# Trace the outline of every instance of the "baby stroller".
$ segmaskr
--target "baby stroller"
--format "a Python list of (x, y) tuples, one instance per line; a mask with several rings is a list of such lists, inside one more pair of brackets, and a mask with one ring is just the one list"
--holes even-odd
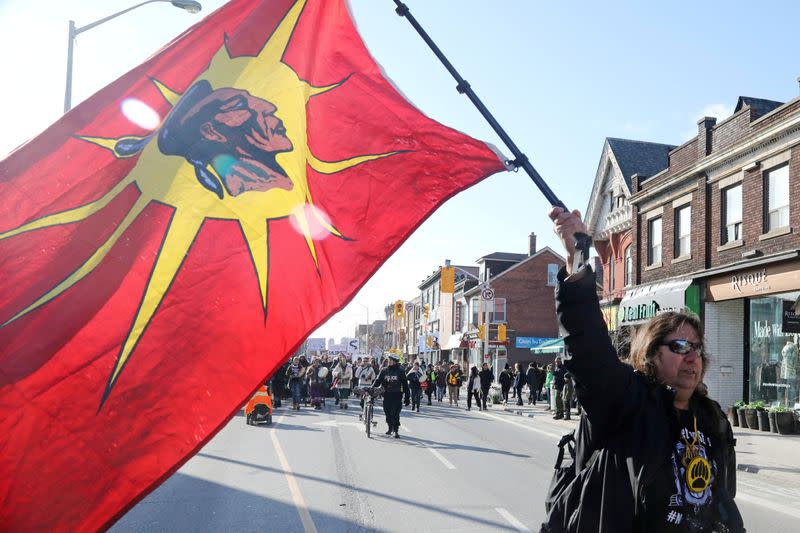
[(247, 425), (272, 424), (273, 400), (271, 387), (264, 384), (248, 402), (245, 407), (245, 412)]

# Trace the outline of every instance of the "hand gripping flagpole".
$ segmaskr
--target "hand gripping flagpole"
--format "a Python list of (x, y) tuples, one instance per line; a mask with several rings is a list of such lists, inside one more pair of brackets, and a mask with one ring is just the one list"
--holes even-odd
[[(409, 8), (400, 0), (395, 0), (397, 15), (406, 18), (457, 82), (456, 90), (461, 94), (465, 94), (487, 121), (512, 153), (515, 159), (506, 161), (506, 164), (516, 170), (523, 168), (551, 205), (569, 211), (566, 206), (553, 192), (531, 163), (526, 155), (519, 149), (472, 89), (470, 85), (459, 73), (410, 12)], [(575, 233), (577, 255), (574, 259), (574, 270), (588, 261), (591, 242), (591, 237), (584, 233)]]

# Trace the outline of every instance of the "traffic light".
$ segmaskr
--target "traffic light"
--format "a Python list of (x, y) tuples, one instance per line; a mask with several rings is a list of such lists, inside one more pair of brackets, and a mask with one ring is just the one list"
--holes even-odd
[(394, 311), (395, 317), (402, 317), (404, 313), (404, 306), (402, 301), (396, 301), (394, 307)]
[(507, 326), (504, 324), (499, 324), (498, 327), (498, 341), (506, 341), (507, 339)]
[(478, 335), (481, 340), (486, 340), (485, 336), (486, 328), (484, 324), (479, 324), (478, 327)]
[(430, 306), (431, 305), (426, 303), (424, 307), (424, 317), (426, 321), (429, 319)]

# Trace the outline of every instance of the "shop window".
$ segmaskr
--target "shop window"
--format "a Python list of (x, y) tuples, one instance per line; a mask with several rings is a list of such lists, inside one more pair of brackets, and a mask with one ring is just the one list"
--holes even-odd
[(557, 276), (559, 269), (559, 264), (548, 264), (547, 269), (547, 284), (554, 287), (557, 283)]
[(788, 164), (775, 168), (765, 173), (765, 232), (789, 226), (789, 166)]
[(674, 257), (679, 257), (688, 256), (691, 252), (691, 206), (687, 205), (675, 210), (675, 236)]
[(624, 282), (626, 287), (632, 285), (633, 271), (632, 247), (633, 246), (629, 245), (625, 250), (624, 255), (625, 269), (624, 278)]
[(742, 186), (740, 182), (739, 184), (722, 190), (722, 223), (721, 227), (722, 231), (721, 240), (722, 244), (742, 239)]
[(479, 302), (478, 298), (473, 298), (470, 300), (471, 314), (471, 324), (477, 325), (477, 324), (481, 323), (479, 315), (480, 310), (479, 307)]
[(795, 333), (784, 329), (784, 315), (794, 304), (799, 292), (795, 292), (760, 298), (750, 299), (750, 371), (749, 402), (762, 400), (768, 405), (780, 405), (792, 409), (799, 400), (798, 377), (798, 344), (800, 340), (800, 333)]
[(648, 220), (648, 265), (653, 265), (661, 263), (662, 258), (661, 254), (662, 250), (662, 218), (660, 217)]

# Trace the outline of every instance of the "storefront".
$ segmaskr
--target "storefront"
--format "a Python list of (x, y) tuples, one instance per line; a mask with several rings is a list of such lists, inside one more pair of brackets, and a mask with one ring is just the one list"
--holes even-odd
[(738, 324), (730, 320), (719, 321), (722, 331), (713, 336), (721, 337), (740, 335), (742, 339), (742, 395), (738, 398), (750, 402), (761, 400), (768, 405), (780, 405), (791, 408), (798, 406), (800, 391), (798, 387), (798, 346), (800, 342), (800, 319), (795, 313), (795, 306), (800, 296), (800, 261), (789, 261), (726, 274), (710, 278), (707, 285), (707, 309), (726, 305), (735, 312), (741, 310), (741, 320)]

